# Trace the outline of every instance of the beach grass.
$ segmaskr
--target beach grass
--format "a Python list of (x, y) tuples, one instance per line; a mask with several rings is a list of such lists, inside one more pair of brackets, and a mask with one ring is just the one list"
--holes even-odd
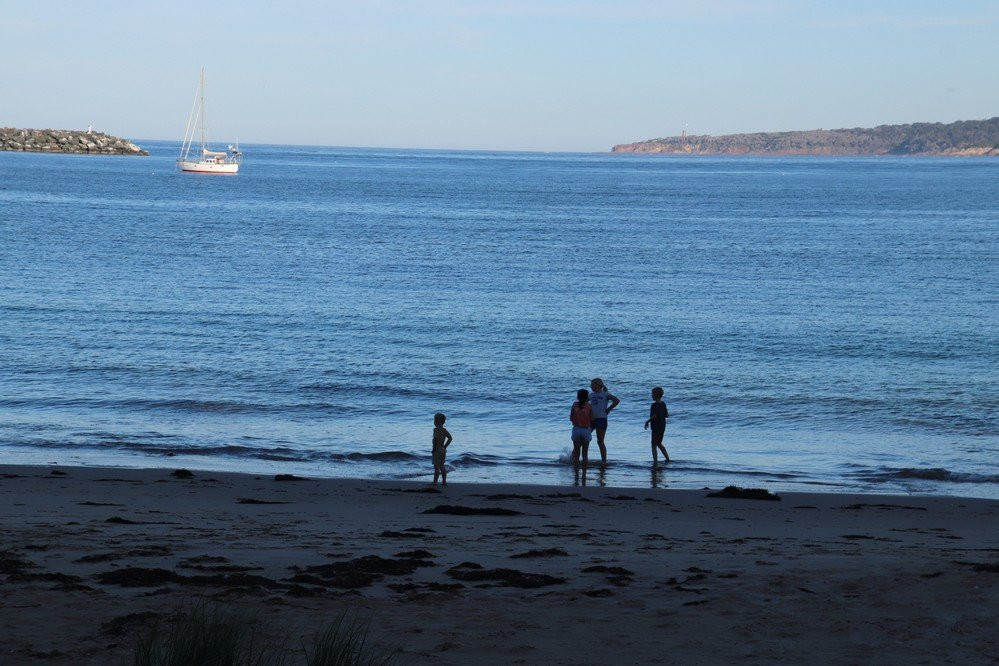
[(311, 649), (306, 647), (306, 663), (310, 666), (386, 666), (394, 661), (393, 654), (376, 650), (367, 642), (370, 620), (361, 620), (345, 611), (325, 629), (315, 636)]
[(262, 637), (259, 623), (255, 617), (203, 601), (198, 601), (179, 612), (165, 630), (161, 627), (154, 628), (150, 633), (140, 637), (136, 645), (134, 657), (134, 666), (187, 666), (202, 665), (235, 666), (279, 666), (285, 662), (287, 641), (275, 643)]
[(360, 619), (349, 609), (342, 611), (337, 618), (314, 635), (311, 642), (303, 641), (302, 651), (295, 655), (290, 638), (274, 640), (271, 632), (254, 617), (233, 609), (200, 600), (181, 609), (166, 627), (158, 626), (138, 639), (134, 655), (134, 666), (283, 666), (294, 655), (293, 663), (299, 663), (303, 652), (307, 666), (386, 666), (394, 662), (393, 653), (377, 649), (367, 641), (371, 619)]

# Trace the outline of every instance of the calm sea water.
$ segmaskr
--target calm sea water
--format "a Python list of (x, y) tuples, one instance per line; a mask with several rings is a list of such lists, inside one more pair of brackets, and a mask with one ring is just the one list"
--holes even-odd
[[(455, 439), (449, 454), (453, 481), (505, 481), (570, 484), (568, 410), (576, 390), (598, 375), (622, 401), (607, 434), (612, 465), (588, 473), (588, 484), (678, 487), (735, 484), (791, 490), (906, 492), (999, 497), (999, 159), (679, 159), (604, 155), (435, 152), (250, 146), (238, 177), (197, 176), (173, 171), (176, 144), (150, 143), (148, 159), (0, 153), (0, 457), (9, 462), (191, 467), (336, 476), (429, 479), (432, 413), (443, 410)], [(671, 414), (666, 443), (675, 462), (655, 475), (644, 424), (653, 385), (663, 385)]]

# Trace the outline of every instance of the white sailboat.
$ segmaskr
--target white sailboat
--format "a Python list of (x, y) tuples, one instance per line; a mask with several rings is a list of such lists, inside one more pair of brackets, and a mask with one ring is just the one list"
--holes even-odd
[[(238, 147), (238, 140), (236, 146), (229, 145), (226, 152), (214, 151), (210, 150), (207, 143), (207, 125), (205, 115), (205, 76), (203, 67), (201, 71), (199, 92), (192, 108), (177, 164), (182, 171), (186, 172), (224, 174), (236, 174), (242, 159), (242, 154)], [(190, 154), (195, 133), (200, 126), (200, 152), (192, 158)]]

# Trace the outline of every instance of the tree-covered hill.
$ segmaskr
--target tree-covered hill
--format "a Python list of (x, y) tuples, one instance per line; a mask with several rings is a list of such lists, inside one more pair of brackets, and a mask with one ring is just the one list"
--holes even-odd
[(917, 123), (902, 125), (884, 125), (872, 128), (862, 128), (738, 134), (718, 136), (703, 135), (675, 136), (613, 146), (612, 152), (648, 153), (682, 155), (738, 155), (742, 154), (767, 155), (980, 155), (999, 156), (999, 116), (984, 120), (958, 121), (950, 124), (934, 123)]

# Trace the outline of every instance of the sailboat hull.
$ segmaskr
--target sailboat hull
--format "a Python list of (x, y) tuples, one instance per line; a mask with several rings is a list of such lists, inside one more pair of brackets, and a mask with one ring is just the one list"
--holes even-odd
[(201, 162), (178, 160), (177, 164), (182, 171), (196, 173), (225, 174), (236, 174), (240, 165), (236, 163)]

